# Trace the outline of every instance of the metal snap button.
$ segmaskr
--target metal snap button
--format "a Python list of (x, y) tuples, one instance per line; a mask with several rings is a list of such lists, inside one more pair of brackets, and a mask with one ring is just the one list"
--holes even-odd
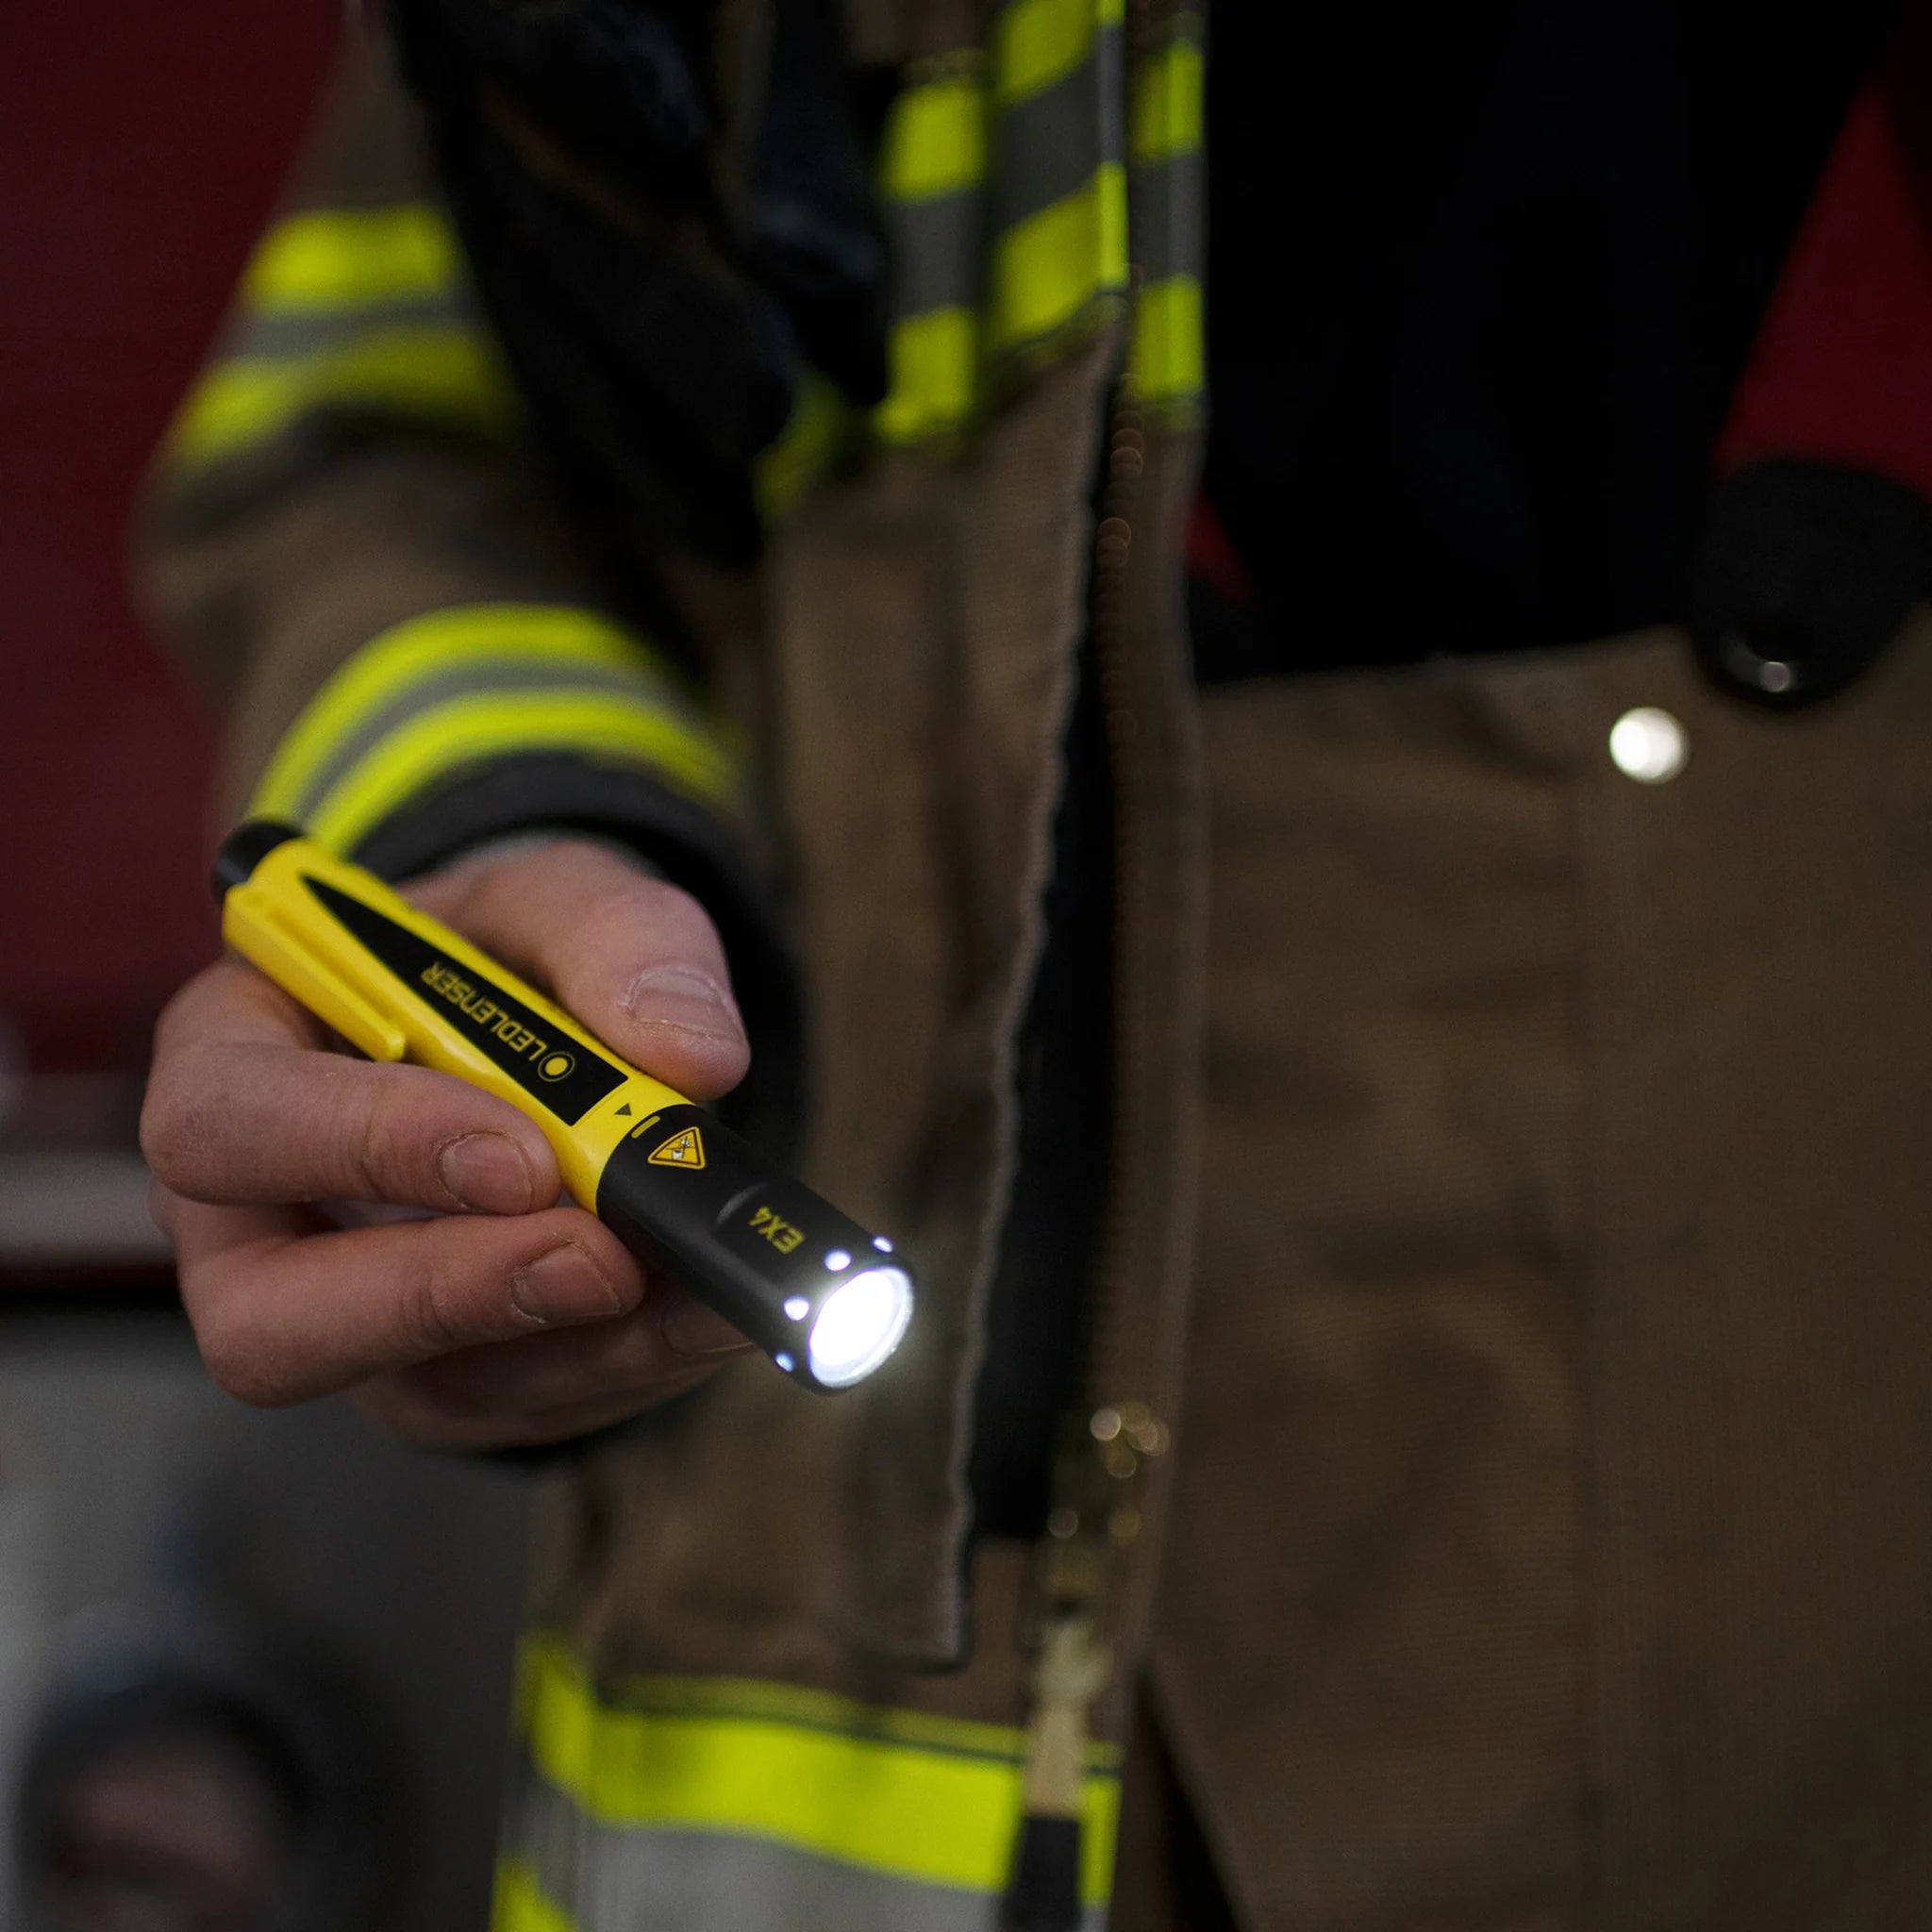
[(1659, 708), (1639, 707), (1624, 713), (1611, 728), (1607, 741), (1611, 758), (1619, 770), (1637, 782), (1655, 785), (1667, 782), (1680, 774), (1688, 760), (1688, 738), (1682, 724), (1673, 714)]

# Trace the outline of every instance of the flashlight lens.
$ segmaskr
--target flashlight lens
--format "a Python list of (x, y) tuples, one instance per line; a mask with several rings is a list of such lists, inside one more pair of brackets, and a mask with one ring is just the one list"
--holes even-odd
[(808, 1357), (813, 1374), (820, 1383), (837, 1389), (865, 1378), (891, 1354), (904, 1334), (911, 1314), (912, 1294), (909, 1277), (898, 1267), (878, 1267), (862, 1270), (838, 1288), (824, 1303), (808, 1337)]

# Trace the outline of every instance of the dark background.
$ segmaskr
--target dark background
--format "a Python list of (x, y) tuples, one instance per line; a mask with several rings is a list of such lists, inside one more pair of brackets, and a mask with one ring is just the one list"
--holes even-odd
[(341, 0), (200, 0), (179, 7), (142, 0), (9, 8), (0, 72), (0, 1005), (41, 1068), (90, 1067), (139, 1058), (153, 1013), (175, 984), (212, 954), (215, 928), (202, 876), (208, 835), (201, 815), (210, 732), (193, 695), (145, 638), (131, 607), (125, 564), (131, 507), (142, 468), (211, 337), (250, 243), (272, 207), (339, 28)]

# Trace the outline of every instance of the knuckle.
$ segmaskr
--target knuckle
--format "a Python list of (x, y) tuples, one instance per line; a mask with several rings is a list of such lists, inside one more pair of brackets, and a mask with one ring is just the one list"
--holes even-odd
[(699, 902), (684, 890), (666, 881), (642, 874), (610, 888), (592, 909), (612, 941), (636, 942), (641, 936), (648, 936), (658, 947), (671, 947), (705, 955), (716, 949), (710, 921)]
[(139, 1144), (150, 1170), (163, 1184), (179, 1192), (190, 1193), (211, 1178), (209, 1154), (215, 1141), (215, 1110), (189, 1074), (206, 1069), (175, 1067), (154, 1075), (144, 1097), (139, 1129)]
[(574, 853), (587, 846), (588, 841), (568, 837), (511, 843), (505, 849), (477, 856), (441, 873), (436, 883), (449, 901), (449, 910), (461, 921), (492, 924), (519, 918), (532, 889), (553, 877), (559, 864), (568, 865)]
[[(429, 1251), (430, 1241), (423, 1242), (425, 1254), (400, 1303), (406, 1347), (425, 1359), (445, 1356), (486, 1338), (472, 1332), (475, 1323), (466, 1317), (475, 1286), (469, 1274)], [(436, 1224), (425, 1224), (425, 1233), (435, 1231)]]
[[(445, 1200), (445, 1190), (429, 1187), (434, 1159), (412, 1128), (408, 1109), (398, 1105), (397, 1094), (368, 1082), (355, 1081), (342, 1118), (341, 1163), (344, 1176), (364, 1199), (412, 1202)], [(345, 1066), (343, 1073), (352, 1076), (361, 1070)]]
[(151, 1080), (144, 1096), (138, 1129), (139, 1145), (149, 1169), (159, 1180), (172, 1185), (175, 1177), (175, 1158), (178, 1141), (175, 1092), (158, 1075)]
[(398, 1178), (398, 1143), (395, 1132), (373, 1095), (364, 1095), (352, 1110), (346, 1124), (343, 1150), (346, 1173), (352, 1176), (361, 1197), (375, 1200), (386, 1199), (394, 1190)]

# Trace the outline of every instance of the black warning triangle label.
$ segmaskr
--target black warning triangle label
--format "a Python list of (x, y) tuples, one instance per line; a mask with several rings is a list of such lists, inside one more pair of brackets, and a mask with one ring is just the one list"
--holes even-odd
[(695, 1126), (689, 1126), (673, 1135), (654, 1150), (647, 1158), (650, 1164), (696, 1170), (706, 1167), (706, 1157), (700, 1130)]
[(632, 1112), (632, 1107), (628, 1102), (615, 1110), (618, 1116), (629, 1116)]

